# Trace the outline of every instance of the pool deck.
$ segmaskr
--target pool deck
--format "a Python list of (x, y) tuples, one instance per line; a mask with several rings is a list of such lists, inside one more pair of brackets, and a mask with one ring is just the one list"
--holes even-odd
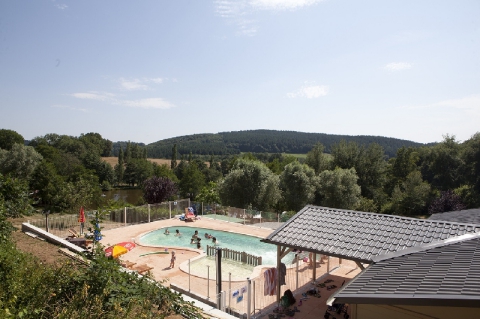
[[(264, 238), (274, 231), (273, 229), (203, 218), (194, 222), (184, 222), (174, 218), (166, 220), (158, 221), (102, 231), (103, 237), (101, 243), (106, 246), (126, 241), (138, 241), (141, 236), (151, 231), (161, 228), (168, 227), (173, 234), (176, 226), (192, 226), (192, 234), (196, 228), (207, 228), (215, 230), (227, 231)], [(138, 265), (145, 264), (154, 268), (150, 271), (153, 278), (167, 286), (171, 283), (185, 288), (192, 284), (188, 274), (180, 269), (180, 264), (183, 270), (190, 260), (203, 255), (202, 251), (196, 249), (182, 248), (173, 248), (176, 252), (176, 260), (174, 269), (169, 268), (171, 254), (156, 254), (144, 256), (139, 255), (152, 252), (165, 252), (165, 247), (149, 247), (138, 245), (132, 250), (119, 258), (123, 261), (127, 260)], [(298, 319), (322, 318), (327, 308), (326, 301), (335, 290), (327, 291), (324, 287), (321, 291), (321, 298), (311, 297), (303, 301), (301, 307), (298, 300), (296, 306), (299, 311), (294, 316)], [(337, 287), (340, 287), (343, 281), (347, 282), (361, 271), (352, 262), (344, 261), (341, 267), (321, 278), (321, 280), (332, 279)], [(214, 299), (215, 285), (214, 277), (209, 282), (204, 278), (195, 278), (193, 284), (210, 287), (209, 297)], [(294, 293), (298, 299), (301, 293), (313, 287), (310, 283), (298, 288)], [(256, 316), (256, 318), (269, 318), (268, 314), (272, 313), (273, 307), (269, 307), (267, 311), (262, 312), (263, 316)], [(319, 264), (317, 270), (319, 274), (326, 272), (326, 264)], [(263, 271), (262, 267), (258, 267), (257, 272), (252, 277), (258, 276)], [(292, 268), (287, 271), (294, 271)], [(188, 236), (191, 234), (183, 234)]]

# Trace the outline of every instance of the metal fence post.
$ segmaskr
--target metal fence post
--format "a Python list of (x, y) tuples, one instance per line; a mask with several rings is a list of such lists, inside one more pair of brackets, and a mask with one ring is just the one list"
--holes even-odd
[(171, 219), (172, 218), (171, 213), (171, 203), (169, 200), (169, 218)]
[(251, 280), (248, 276), (247, 281), (247, 319), (250, 319), (251, 311)]
[(231, 310), (231, 297), (230, 297), (232, 293), (231, 288), (231, 272), (229, 272), (229, 292), (228, 290), (229, 296), (229, 306), (228, 304), (229, 310)]
[(124, 224), (126, 227), (127, 223), (127, 207), (124, 207)]

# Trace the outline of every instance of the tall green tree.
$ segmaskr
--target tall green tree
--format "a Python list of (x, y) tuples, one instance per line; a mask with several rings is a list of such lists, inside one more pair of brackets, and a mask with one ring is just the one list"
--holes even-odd
[(211, 181), (210, 181), (203, 187), (202, 188), (199, 193), (196, 197), (196, 200), (203, 203), (210, 204), (220, 203), (220, 197), (218, 193), (218, 188), (216, 183)]
[(266, 165), (258, 161), (241, 160), (237, 160), (233, 168), (219, 185), (219, 193), (222, 204), (242, 208), (247, 208), (250, 206), (262, 210), (275, 206), (281, 197), (281, 193), (279, 187), (279, 177), (271, 172)]
[(0, 173), (25, 180), (28, 180), (35, 169), (35, 168), (41, 161), (43, 157), (34, 148), (30, 146), (25, 146), (22, 144), (14, 143), (10, 150), (6, 150), (0, 149)]
[(317, 174), (318, 175), (325, 170), (328, 170), (330, 167), (330, 161), (328, 157), (324, 152), (325, 148), (323, 144), (319, 143), (317, 143), (312, 149), (312, 150), (308, 152), (306, 158), (305, 163), (313, 169), (314, 169), (316, 175)]
[(363, 196), (370, 199), (379, 200), (383, 197), (382, 189), (386, 181), (386, 171), (387, 167), (385, 159), (385, 155), (382, 147), (374, 142), (367, 147), (361, 146), (354, 142), (347, 142), (343, 140), (341, 142), (332, 146), (333, 166), (345, 169), (354, 168), (358, 177), (358, 184), (361, 188), (362, 197)]
[(436, 189), (444, 191), (451, 189), (454, 189), (462, 185), (464, 181), (464, 176), (461, 175), (461, 169), (464, 164), (461, 157), (461, 150), (460, 146), (456, 141), (454, 136), (446, 135), (443, 141), (431, 147), (422, 149), (421, 156), (422, 167), (421, 168), (422, 175), (429, 184)]
[(298, 211), (306, 205), (308, 204), (312, 204), (315, 197), (315, 192), (318, 185), (318, 179), (313, 169), (305, 164), (300, 164), (297, 160), (287, 165), (280, 177), (280, 188), (282, 192), (282, 198), (286, 205), (286, 210), (291, 210)]
[(414, 171), (408, 175), (405, 181), (395, 187), (392, 194), (391, 202), (382, 207), (382, 211), (386, 213), (405, 215), (415, 215), (427, 213), (427, 204), (430, 194), (430, 185), (422, 179), (421, 173), (418, 171)]
[(119, 153), (118, 158), (118, 162), (115, 166), (115, 168), (116, 180), (119, 182), (117, 183), (122, 183), (124, 180), (124, 173), (125, 169), (124, 165), (124, 155), (123, 150), (121, 147)]
[(170, 166), (173, 171), (177, 166), (177, 146), (175, 143), (172, 149), (171, 166)]
[(24, 180), (13, 178), (9, 176), (5, 176), (0, 173), (0, 202), (2, 202), (5, 216), (15, 218), (20, 217), (24, 215), (28, 215), (32, 214), (34, 210), (32, 206), (32, 201), (29, 195), (28, 184)]
[(201, 190), (205, 184), (204, 176), (195, 163), (187, 163), (183, 171), (183, 176), (179, 183), (179, 187), (181, 195), (185, 197), (189, 197), (190, 199), (194, 200), (197, 195)]
[(6, 129), (0, 129), (0, 149), (9, 150), (12, 148), (14, 144), (24, 144), (24, 137), (15, 131)]
[(352, 209), (356, 206), (360, 199), (361, 192), (360, 187), (357, 183), (358, 177), (354, 168), (347, 169), (337, 168), (333, 171), (327, 170), (319, 174), (319, 181), (318, 192), (320, 193), (322, 200), (322, 205), (327, 207), (347, 209)]

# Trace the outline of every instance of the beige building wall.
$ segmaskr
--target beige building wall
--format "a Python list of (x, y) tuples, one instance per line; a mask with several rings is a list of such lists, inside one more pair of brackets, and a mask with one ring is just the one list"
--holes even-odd
[(454, 307), (436, 307), (418, 306), (396, 305), (380, 305), (358, 304), (356, 305), (352, 305), (352, 314), (351, 319), (396, 319), (415, 318), (428, 319), (437, 318), (441, 319), (464, 318), (480, 318), (480, 308)]

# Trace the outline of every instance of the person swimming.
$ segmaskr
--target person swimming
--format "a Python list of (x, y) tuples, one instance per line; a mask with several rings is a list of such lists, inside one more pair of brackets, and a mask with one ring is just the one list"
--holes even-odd
[(167, 227), (164, 233), (165, 235), (169, 235), (170, 233)]
[(179, 231), (177, 228), (175, 236), (181, 237), (182, 235)]
[(204, 235), (206, 239), (211, 239), (213, 236), (211, 234), (205, 233), (205, 235)]
[(215, 245), (219, 245), (219, 241), (215, 238), (217, 237), (212, 237), (212, 243)]

